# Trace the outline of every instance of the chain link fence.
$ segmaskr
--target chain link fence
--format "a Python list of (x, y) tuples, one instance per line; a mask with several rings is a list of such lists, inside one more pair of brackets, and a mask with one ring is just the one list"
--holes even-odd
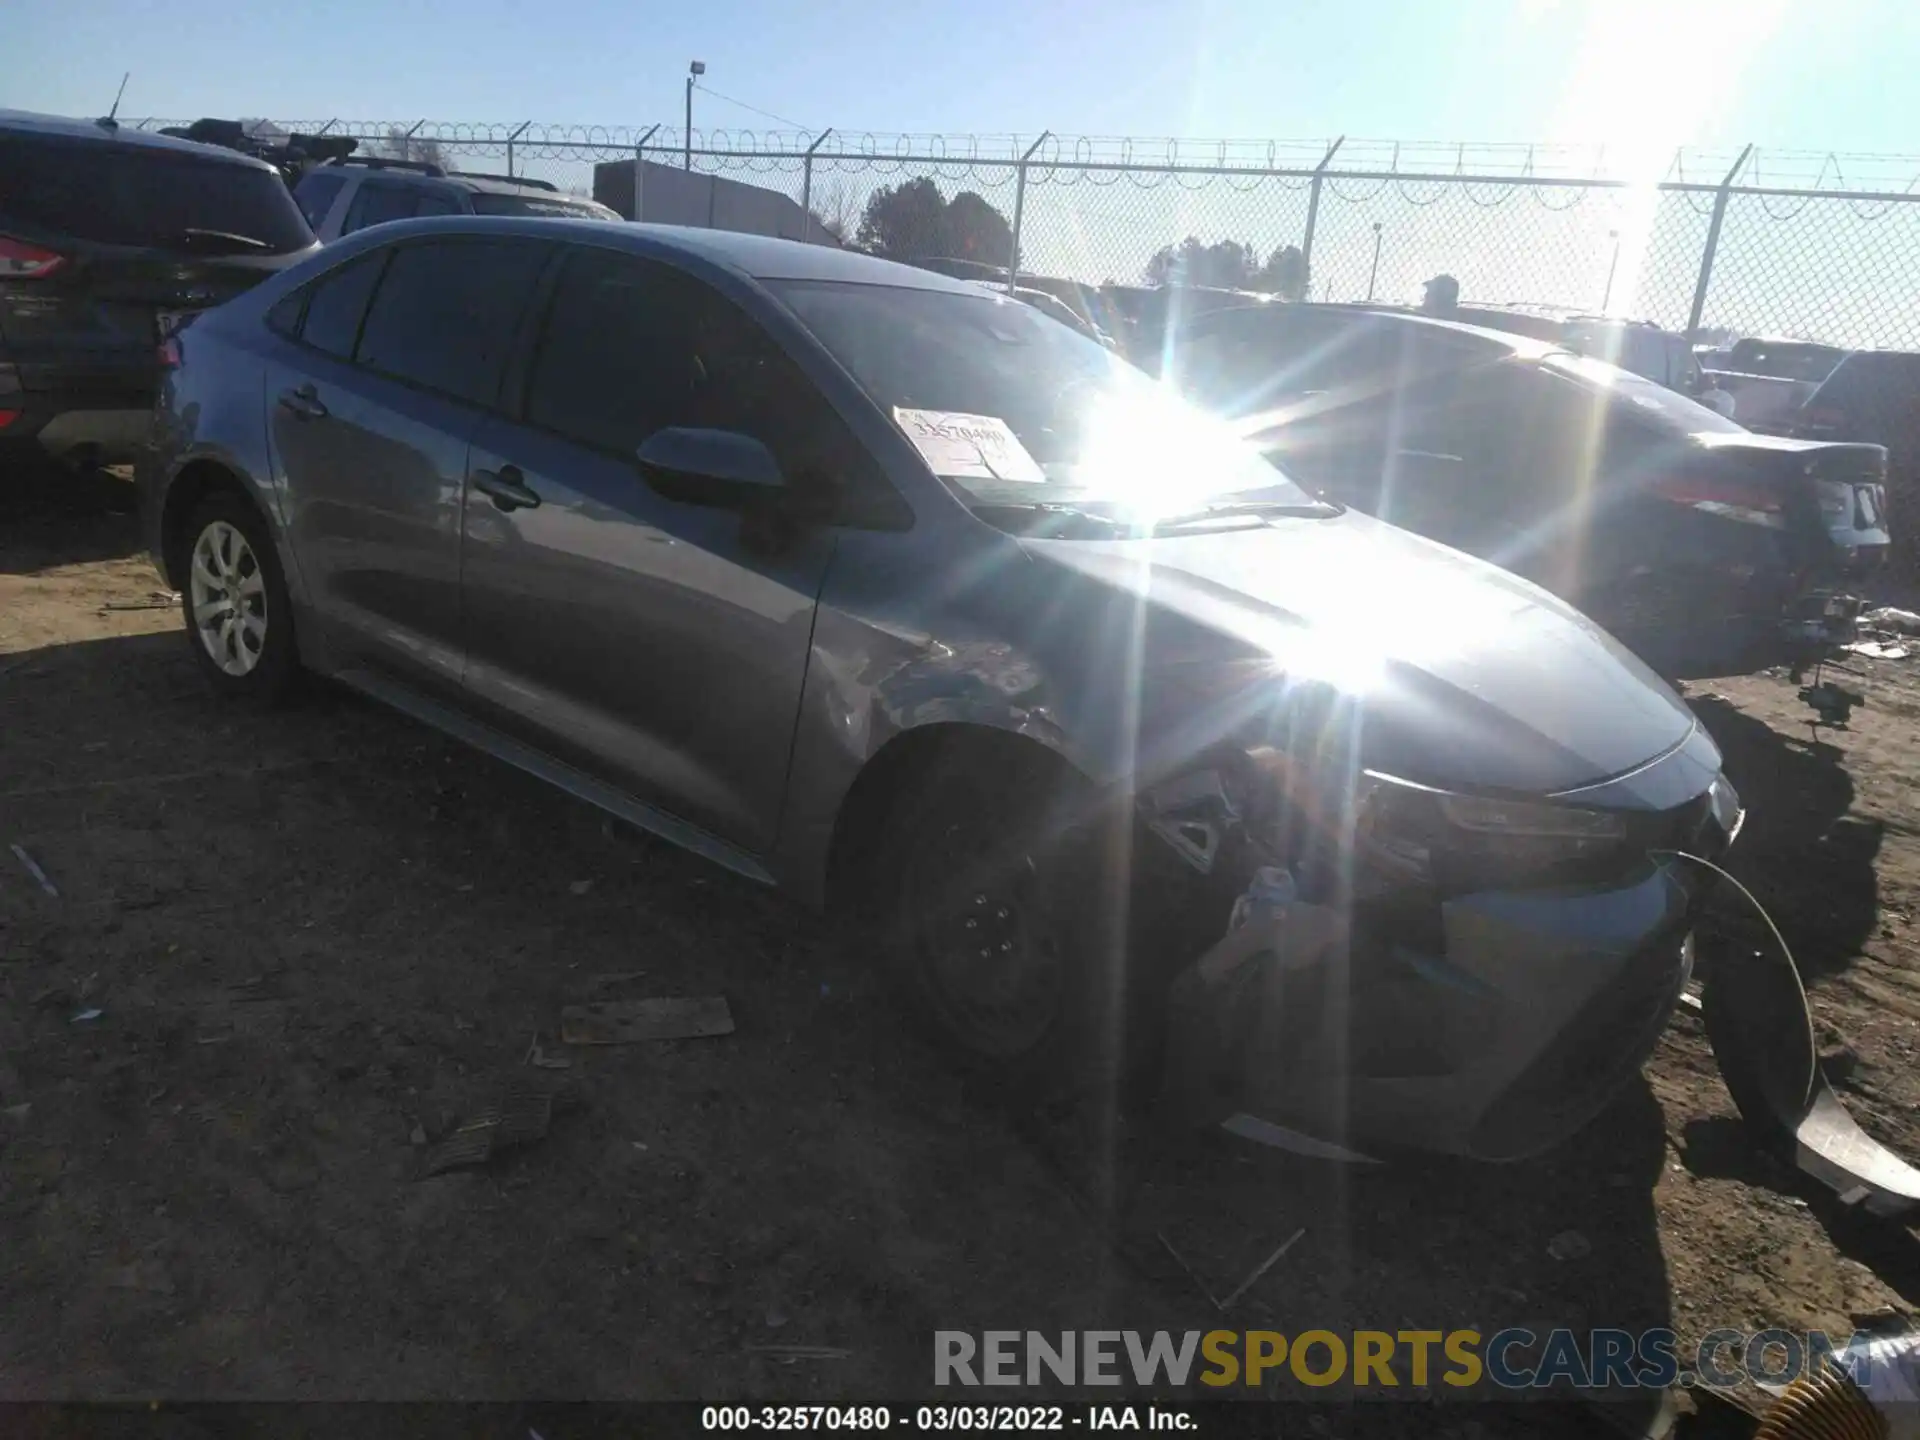
[(1331, 300), (1415, 301), (1423, 281), (1443, 272), (1459, 279), (1463, 303), (1620, 314), (1676, 329), (1792, 335), (1852, 347), (1920, 347), (1920, 160), (1874, 156), (1682, 152), (1638, 173), (1601, 148), (1407, 145), (1384, 142), (1157, 142), (1089, 137), (952, 136), (678, 130), (667, 127), (325, 121), (250, 122), (263, 129), (355, 137), (364, 152), (545, 181), (566, 192), (593, 195), (595, 165), (640, 160), (737, 181), (786, 197), (809, 233), (908, 259), (949, 258), (1082, 282), (1134, 285), (1177, 278)]

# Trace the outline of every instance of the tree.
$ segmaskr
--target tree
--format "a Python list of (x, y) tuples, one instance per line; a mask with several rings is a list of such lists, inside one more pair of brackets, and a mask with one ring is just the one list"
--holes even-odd
[(1209, 245), (1190, 235), (1176, 246), (1164, 246), (1150, 258), (1145, 271), (1147, 282), (1154, 285), (1179, 285), (1237, 289), (1248, 289), (1259, 269), (1258, 259), (1251, 245), (1224, 239)]
[(931, 178), (919, 177), (875, 191), (867, 203), (856, 233), (856, 244), (872, 253), (896, 259), (948, 257), (971, 259), (990, 264), (1005, 264), (1011, 254), (1012, 234), (1008, 221), (993, 205), (975, 192), (961, 192), (948, 201)]
[(815, 226), (844, 247), (853, 236), (860, 212), (855, 189), (846, 176), (836, 176), (829, 184), (814, 186), (812, 217)]
[(1251, 288), (1278, 296), (1289, 301), (1299, 301), (1305, 298), (1310, 278), (1306, 259), (1300, 248), (1291, 244), (1275, 249), (1254, 280)]
[(1164, 246), (1151, 257), (1145, 269), (1145, 279), (1152, 285), (1183, 285), (1268, 292), (1290, 300), (1302, 299), (1309, 283), (1305, 258), (1297, 246), (1287, 245), (1276, 249), (1262, 266), (1252, 245), (1227, 239), (1208, 244), (1191, 235), (1176, 245)]
[(1013, 238), (1010, 223), (994, 206), (977, 193), (968, 191), (956, 194), (947, 206), (945, 217), (945, 253), (950, 256), (994, 264), (1010, 263)]
[(372, 142), (370, 150), (375, 157), (434, 165), (451, 174), (457, 167), (445, 154), (439, 141), (431, 138), (415, 138), (399, 127), (390, 127), (384, 140)]

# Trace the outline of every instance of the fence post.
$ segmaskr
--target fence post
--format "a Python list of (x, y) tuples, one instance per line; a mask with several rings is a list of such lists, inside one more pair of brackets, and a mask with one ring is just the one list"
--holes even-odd
[(642, 201), (644, 174), (644, 152), (648, 142), (661, 127), (659, 123), (655, 123), (637, 141), (634, 148), (633, 188), (630, 220), (637, 223), (642, 221), (643, 212)]
[(811, 185), (814, 154), (819, 147), (833, 132), (833, 128), (829, 127), (811, 143), (805, 152), (803, 166), (803, 191), (801, 200), (803, 212), (803, 242), (809, 241), (812, 216), (810, 206)]
[(316, 132), (316, 135), (325, 135), (337, 122), (337, 118), (331, 119)]
[(1694, 341), (1700, 326), (1707, 297), (1714, 260), (1732, 184), (1749, 157), (1753, 147), (1751, 143), (1743, 150), (1717, 190), (1690, 311), (1686, 334), (1689, 345)]
[(1018, 163), (1016, 181), (1016, 193), (1008, 268), (1007, 290), (1010, 294), (1016, 289), (1021, 245), (1021, 230), (1023, 222), (1024, 198), (1028, 163), (1033, 155), (1051, 135), (1051, 131), (1043, 131), (1041, 135), (1023, 155)]
[(1310, 184), (1309, 205), (1301, 249), (1302, 253), (1302, 266), (1309, 288), (1312, 280), (1312, 255), (1323, 180), (1325, 172), (1346, 138), (1342, 135), (1334, 141), (1313, 173)]
[(515, 175), (514, 162), (514, 146), (516, 139), (530, 127), (531, 122), (524, 122), (507, 138), (506, 145), (507, 173), (510, 178)]

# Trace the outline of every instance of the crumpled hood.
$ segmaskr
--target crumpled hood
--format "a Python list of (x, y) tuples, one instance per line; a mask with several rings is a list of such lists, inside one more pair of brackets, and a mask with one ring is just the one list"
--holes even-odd
[[(1220, 688), (1195, 675), (1196, 654), (1227, 657), (1200, 667), (1234, 672), (1234, 689), (1253, 679), (1278, 691), (1315, 680), (1354, 703), (1363, 765), (1434, 787), (1550, 794), (1580, 788), (1632, 770), (1678, 746), (1696, 728), (1693, 714), (1663, 681), (1592, 622), (1537, 586), (1482, 561), (1356, 513), (1325, 519), (1277, 518), (1266, 524), (1137, 540), (1024, 540), (1029, 555), (1145, 601), (1149, 620), (1139, 631), (1151, 638), (1140, 663), (1142, 715), (1161, 715), (1220, 699)], [(1192, 643), (1196, 631), (1227, 645)]]

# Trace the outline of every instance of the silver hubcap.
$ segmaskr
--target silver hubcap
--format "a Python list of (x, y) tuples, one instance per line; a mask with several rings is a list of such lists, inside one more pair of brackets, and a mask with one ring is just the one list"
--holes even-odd
[(204, 650), (224, 674), (244, 677), (256, 667), (263, 652), (268, 617), (264, 582), (258, 561), (243, 534), (228, 522), (214, 521), (201, 532), (192, 551), (189, 594), (193, 624)]

